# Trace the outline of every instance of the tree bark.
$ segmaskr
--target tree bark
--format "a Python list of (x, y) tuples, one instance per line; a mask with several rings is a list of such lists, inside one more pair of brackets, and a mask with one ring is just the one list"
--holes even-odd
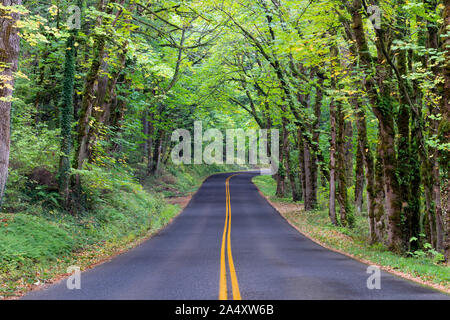
[(311, 165), (311, 153), (308, 144), (305, 142), (303, 142), (304, 170), (305, 189), (305, 193), (304, 204), (305, 210), (310, 210), (314, 209), (313, 188), (312, 184)]
[[(319, 146), (320, 134), (321, 106), (322, 107), (323, 92), (322, 87), (324, 82), (324, 78), (322, 74), (318, 74), (315, 99), (314, 108), (314, 120), (312, 126), (312, 143)], [(311, 172), (311, 196), (312, 208), (317, 206), (318, 180), (318, 162), (319, 160), (314, 149), (311, 148), (311, 164), (310, 168)]]
[(387, 227), (387, 219), (385, 209), (385, 194), (383, 164), (383, 149), (380, 142), (378, 142), (377, 145), (375, 166), (375, 170), (374, 174), (375, 180), (374, 197), (375, 195), (374, 206), (375, 230), (377, 236), (377, 240), (384, 244), (388, 244), (386, 233)]
[(301, 196), (301, 192), (299, 189), (298, 183), (296, 182), (294, 166), (292, 161), (292, 157), (290, 156), (290, 152), (287, 154), (289, 154), (288, 158), (285, 160), (290, 163), (286, 165), (290, 182), (292, 193), (293, 202), (294, 201), (300, 201), (302, 200)]
[(336, 160), (337, 143), (336, 124), (336, 110), (335, 101), (331, 101), (330, 106), (330, 167), (330, 172), (329, 195), (329, 215), (331, 222), (335, 225), (337, 225), (336, 212)]
[[(337, 142), (337, 122), (336, 105), (336, 101), (332, 99), (329, 106), (330, 114), (330, 170), (329, 193), (329, 216), (331, 221), (333, 225), (337, 225), (338, 223), (336, 215), (336, 164)], [(338, 53), (338, 48), (334, 45), (330, 48), (331, 56), (335, 59), (337, 59)], [(332, 90), (336, 90), (336, 76), (334, 75), (330, 78), (331, 86)], [(332, 61), (332, 66), (337, 64), (337, 61)], [(331, 72), (333, 74), (332, 69)]]
[(337, 148), (337, 161), (336, 170), (338, 185), (337, 194), (337, 198), (339, 205), (340, 221), (341, 225), (345, 226), (349, 225), (349, 221), (348, 217), (349, 211), (348, 195), (347, 176), (346, 153), (346, 145), (345, 141), (346, 133), (346, 126), (347, 126), (342, 109), (342, 105), (338, 102), (337, 111), (337, 122), (338, 126), (337, 135), (337, 140), (336, 144)]
[(355, 99), (353, 103), (356, 113), (356, 122), (358, 134), (358, 148), (361, 152), (362, 159), (364, 163), (365, 173), (367, 184), (367, 206), (369, 223), (370, 237), (370, 242), (374, 243), (382, 240), (379, 233), (377, 231), (377, 227), (375, 215), (376, 205), (375, 171), (373, 155), (367, 138), (367, 125), (364, 111), (358, 100)]
[[(376, 42), (378, 54), (378, 60), (375, 78), (367, 78), (363, 80), (372, 109), (379, 122), (379, 148), (382, 164), (384, 180), (385, 208), (388, 219), (387, 224), (388, 228), (388, 246), (391, 251), (398, 252), (402, 252), (404, 248), (402, 239), (401, 220), (402, 207), (401, 198), (401, 193), (397, 176), (397, 162), (395, 146), (395, 130), (392, 111), (392, 105), (390, 92), (386, 81), (390, 75), (387, 66), (387, 62), (384, 56), (386, 49), (381, 41), (386, 40), (380, 38), (380, 32), (377, 31), (378, 36)], [(368, 71), (372, 69), (372, 60), (365, 36), (361, 13), (362, 4), (360, 0), (354, 0), (351, 10), (353, 24), (352, 28), (354, 33), (362, 66)]]
[[(443, 48), (445, 51), (445, 64), (443, 69), (444, 79), (444, 94), (441, 100), (442, 109), (441, 110), (442, 118), (438, 133), (441, 141), (444, 143), (450, 141), (450, 37), (448, 36), (444, 38), (443, 44)], [(449, 199), (447, 193), (447, 200), (444, 206), (446, 213), (446, 234), (444, 244), (445, 256), (448, 264), (450, 261), (450, 222)], [(447, 35), (450, 30), (450, 0), (444, 0), (443, 29)], [(448, 150), (441, 152), (440, 160), (443, 165), (443, 169), (445, 173), (445, 178), (447, 182), (446, 191), (449, 192), (448, 179), (449, 168), (448, 165), (450, 159)]]
[(360, 144), (358, 142), (357, 147), (356, 155), (355, 176), (355, 200), (354, 198), (356, 210), (359, 215), (362, 211), (363, 201), (364, 177), (364, 167), (362, 149)]
[[(14, 81), (14, 73), (17, 69), (20, 46), (20, 38), (16, 27), (16, 23), (19, 19), (19, 15), (7, 9), (0, 9), (0, 79), (4, 79), (0, 81), (0, 206), (3, 199), (8, 173), (10, 146), (10, 141), (11, 101), (13, 93)], [(2, 0), (0, 3), (5, 7), (17, 5), (21, 5), (22, 0)]]
[(89, 151), (88, 147), (89, 141), (89, 135), (91, 128), (89, 121), (92, 114), (95, 98), (95, 89), (98, 78), (98, 75), (101, 63), (101, 57), (103, 53), (105, 41), (101, 36), (97, 41), (94, 55), (90, 70), (86, 80), (85, 87), (83, 94), (83, 100), (80, 112), (79, 128), (78, 133), (77, 163), (77, 169), (82, 169), (84, 162), (89, 157)]
[(289, 133), (286, 127), (287, 121), (288, 123), (287, 118), (283, 117), (283, 133), (282, 131), (283, 139), (283, 147), (284, 157), (286, 176), (288, 177), (290, 185), (292, 197), (293, 201), (298, 201), (299, 199), (297, 187), (295, 181), (295, 177), (293, 173), (293, 168), (291, 167), (290, 160), (289, 136)]
[(59, 191), (62, 201), (62, 205), (67, 208), (69, 204), (70, 171), (71, 167), (70, 162), (70, 155), (72, 148), (72, 132), (73, 110), (73, 97), (74, 87), (75, 65), (75, 35), (72, 33), (69, 37), (66, 44), (64, 77), (62, 100), (60, 110), (61, 146), (61, 154), (59, 166)]
[(306, 198), (306, 189), (305, 168), (304, 148), (304, 144), (300, 130), (302, 129), (298, 128), (297, 131), (297, 139), (298, 149), (299, 171), (299, 176), (302, 192), (302, 198), (305, 204)]
[(285, 181), (286, 176), (284, 163), (285, 155), (285, 141), (284, 137), (286, 128), (283, 125), (283, 132), (281, 136), (280, 137), (280, 147), (281, 151), (279, 154), (279, 167), (278, 171), (275, 176), (276, 176), (276, 180), (277, 184), (276, 193), (275, 195), (278, 197), (284, 197), (286, 192)]
[[(99, 72), (104, 54), (105, 44), (106, 43), (104, 35), (96, 35), (94, 50), (94, 54), (88, 74), (86, 78), (84, 91), (83, 92), (83, 97), (80, 114), (78, 133), (78, 142), (76, 156), (76, 169), (82, 169), (84, 162), (89, 156), (89, 148), (88, 150), (90, 132), (91, 128), (90, 123), (90, 118), (93, 111), (94, 103), (96, 100), (96, 89), (98, 84)], [(103, 9), (106, 5), (104, 0), (100, 0), (97, 7), (98, 11), (103, 11)], [(98, 26), (102, 24), (102, 17), (97, 22)], [(79, 180), (77, 177), (77, 184), (79, 184)]]

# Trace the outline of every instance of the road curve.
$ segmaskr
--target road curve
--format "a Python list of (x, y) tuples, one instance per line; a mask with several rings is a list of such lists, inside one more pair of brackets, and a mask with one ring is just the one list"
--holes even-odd
[(194, 300), (198, 299), (217, 300), (221, 292), (221, 298), (268, 299), (449, 299), (449, 296), (385, 272), (381, 272), (381, 289), (367, 289), (368, 266), (338, 253), (326, 249), (313, 242), (292, 228), (258, 192), (250, 180), (256, 173), (239, 173), (229, 179), (229, 198), (225, 181), (232, 173), (213, 175), (206, 180), (181, 214), (159, 234), (135, 248), (81, 274), (81, 289), (68, 290), (64, 280), (45, 289), (33, 291), (27, 294), (23, 299), (155, 299)]

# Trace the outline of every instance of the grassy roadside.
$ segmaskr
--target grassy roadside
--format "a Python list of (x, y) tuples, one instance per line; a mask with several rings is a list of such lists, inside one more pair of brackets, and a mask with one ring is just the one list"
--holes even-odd
[(65, 278), (68, 266), (78, 266), (82, 270), (88, 269), (136, 246), (162, 229), (181, 211), (182, 206), (173, 197), (183, 197), (184, 205), (190, 195), (196, 191), (206, 177), (214, 173), (235, 168), (203, 166), (192, 166), (190, 167), (166, 168), (158, 178), (145, 181), (144, 187), (135, 182), (126, 184), (126, 189), (122, 186), (102, 195), (101, 201), (97, 201), (92, 209), (81, 215), (75, 216), (35, 204), (29, 206), (24, 211), (12, 213), (0, 213), (0, 299), (13, 299), (19, 297), (28, 291)]
[(410, 258), (399, 256), (388, 251), (379, 245), (369, 245), (367, 238), (368, 231), (365, 222), (367, 218), (364, 214), (355, 217), (355, 227), (351, 230), (330, 224), (327, 209), (320, 209), (313, 211), (304, 211), (301, 203), (295, 203), (286, 198), (280, 199), (275, 197), (276, 184), (271, 176), (258, 176), (253, 178), (254, 183), (260, 191), (288, 222), (299, 231), (323, 246), (347, 255), (365, 263), (378, 266), (385, 270), (395, 274), (435, 288), (450, 294), (450, 267), (441, 263), (437, 263), (430, 257)]

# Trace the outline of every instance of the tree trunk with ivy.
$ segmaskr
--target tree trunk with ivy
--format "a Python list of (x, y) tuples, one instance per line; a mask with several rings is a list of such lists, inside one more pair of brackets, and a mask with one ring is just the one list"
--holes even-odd
[[(3, 199), (8, 174), (10, 147), (10, 139), (11, 105), (14, 83), (14, 73), (17, 69), (20, 44), (20, 38), (17, 30), (15, 26), (19, 18), (19, 14), (8, 8), (4, 9), (0, 9), (0, 206)], [(0, 3), (3, 7), (8, 7), (16, 5), (21, 5), (22, 0), (2, 0)]]
[(74, 82), (75, 70), (75, 37), (72, 33), (68, 39), (66, 44), (65, 61), (62, 99), (60, 109), (61, 144), (61, 153), (59, 167), (59, 174), (58, 178), (59, 186), (59, 191), (63, 206), (67, 208), (69, 201), (70, 175), (71, 164), (70, 166), (70, 156), (72, 145), (72, 137), (73, 105)]
[(355, 170), (355, 190), (354, 199), (356, 210), (356, 211), (359, 215), (362, 211), (363, 201), (364, 177), (364, 167), (362, 150), (361, 145), (360, 143), (357, 143), (356, 157)]
[(304, 151), (304, 144), (300, 128), (298, 128), (297, 131), (297, 145), (298, 151), (299, 171), (298, 169), (300, 183), (302, 192), (302, 198), (305, 203), (306, 199), (306, 185), (305, 172)]
[[(381, 161), (382, 172), (376, 172), (378, 182), (384, 181), (383, 186), (377, 185), (379, 192), (384, 191), (384, 206), (387, 218), (386, 224), (387, 236), (387, 244), (390, 250), (396, 252), (402, 252), (404, 248), (401, 225), (402, 203), (401, 192), (397, 175), (398, 164), (395, 147), (396, 143), (395, 139), (396, 135), (394, 123), (393, 104), (390, 88), (387, 80), (391, 78), (392, 74), (389, 64), (385, 55), (387, 49), (385, 45), (384, 41), (391, 41), (390, 37), (378, 30), (376, 43), (377, 53), (377, 64), (374, 78), (365, 78), (364, 83), (372, 109), (379, 122), (379, 158)], [(371, 57), (366, 38), (361, 14), (362, 4), (362, 0), (354, 0), (351, 10), (353, 24), (352, 28), (354, 33), (358, 49), (358, 54), (363, 68), (368, 72), (372, 69), (372, 64), (375, 60)], [(380, 211), (382, 206), (377, 206)]]
[(283, 132), (281, 136), (279, 137), (280, 141), (280, 147), (281, 151), (279, 154), (279, 166), (278, 171), (275, 176), (277, 184), (276, 185), (276, 196), (279, 197), (284, 197), (285, 195), (286, 189), (285, 182), (286, 174), (284, 165), (285, 151), (284, 153), (285, 148), (284, 133), (286, 129), (283, 126)]
[(367, 195), (367, 207), (369, 223), (370, 237), (370, 242), (374, 243), (382, 240), (377, 231), (375, 212), (376, 205), (375, 180), (375, 175), (374, 158), (367, 139), (367, 127), (365, 114), (363, 109), (358, 100), (356, 100), (353, 105), (356, 112), (356, 124), (358, 133), (357, 137), (358, 141), (358, 148), (360, 152), (360, 155), (364, 164), (364, 169), (360, 170), (365, 172), (365, 174), (367, 185), (366, 189)]
[[(446, 35), (443, 41), (443, 47), (445, 51), (445, 64), (443, 69), (444, 79), (444, 94), (441, 101), (442, 111), (441, 109), (442, 118), (438, 133), (441, 143), (448, 143), (450, 140), (450, 36), (447, 35), (450, 33), (450, 0), (444, 0), (444, 19), (443, 29)], [(449, 187), (449, 170), (448, 166), (450, 159), (448, 148), (441, 152), (440, 160), (444, 171), (446, 186), (445, 191), (447, 200), (445, 205), (446, 217), (446, 233), (444, 245), (446, 261), (450, 264), (450, 226), (449, 197), (448, 193), (450, 192)]]
[(337, 139), (336, 126), (337, 128), (336, 121), (336, 107), (334, 99), (330, 104), (330, 165), (330, 172), (329, 193), (330, 191), (329, 200), (329, 216), (332, 224), (337, 225), (336, 212), (336, 160), (337, 142), (336, 144)]
[[(320, 136), (320, 129), (321, 111), (323, 95), (323, 91), (321, 88), (324, 82), (324, 77), (321, 73), (317, 73), (317, 80), (316, 93), (314, 107), (314, 120), (311, 127), (312, 133), (312, 143), (319, 146)], [(311, 182), (310, 180), (311, 188), (311, 205), (314, 209), (317, 205), (318, 181), (318, 169), (319, 171), (318, 161), (319, 161), (315, 151), (311, 147), (311, 163), (310, 167), (311, 173)]]
[(337, 189), (337, 198), (339, 206), (340, 221), (341, 225), (345, 226), (349, 226), (348, 214), (349, 216), (348, 190), (347, 181), (346, 149), (346, 145), (345, 141), (346, 135), (346, 128), (347, 124), (344, 118), (344, 114), (342, 108), (342, 104), (338, 103), (337, 108), (337, 137), (336, 141), (337, 153), (336, 169), (337, 181), (338, 188)]
[[(98, 90), (99, 74), (105, 53), (106, 37), (104, 34), (95, 34), (94, 39), (93, 56), (85, 82), (83, 97), (78, 124), (78, 134), (76, 156), (76, 168), (81, 170), (85, 161), (89, 156), (89, 141), (91, 126), (90, 119), (93, 112)], [(107, 5), (107, 0), (99, 0), (97, 6), (97, 10), (103, 12)], [(103, 18), (101, 15), (96, 22), (97, 26), (101, 26), (103, 23)], [(109, 6), (106, 13), (110, 14), (111, 12)], [(79, 176), (77, 179), (77, 185), (79, 185)]]
[(84, 162), (89, 156), (88, 143), (89, 133), (91, 129), (90, 120), (93, 110), (95, 99), (95, 93), (101, 62), (101, 58), (104, 52), (105, 40), (103, 36), (98, 36), (94, 50), (94, 54), (90, 69), (86, 79), (85, 88), (83, 94), (83, 100), (80, 112), (79, 128), (78, 133), (77, 163), (77, 169), (82, 169)]
[(295, 177), (293, 173), (293, 169), (291, 166), (290, 153), (289, 132), (286, 127), (287, 121), (287, 119), (283, 118), (283, 133), (282, 131), (283, 139), (283, 149), (286, 175), (289, 181), (291, 190), (292, 197), (293, 201), (298, 201), (299, 199), (296, 185), (295, 181)]

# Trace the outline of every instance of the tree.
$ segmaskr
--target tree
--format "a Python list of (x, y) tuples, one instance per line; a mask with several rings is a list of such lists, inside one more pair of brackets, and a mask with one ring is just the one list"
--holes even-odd
[(2, 0), (0, 10), (0, 101), (0, 205), (3, 199), (8, 172), (10, 148), (10, 123), (12, 95), (14, 84), (14, 73), (17, 69), (20, 45), (20, 40), (16, 24), (19, 18), (19, 14), (14, 7), (21, 4), (21, 0)]
[(61, 110), (60, 122), (61, 132), (61, 154), (59, 168), (59, 190), (63, 202), (63, 206), (67, 207), (69, 203), (70, 173), (71, 168), (70, 159), (72, 144), (72, 132), (73, 110), (73, 97), (74, 87), (75, 65), (75, 31), (72, 31), (67, 40), (66, 47), (64, 72), (63, 89), (60, 111)]

